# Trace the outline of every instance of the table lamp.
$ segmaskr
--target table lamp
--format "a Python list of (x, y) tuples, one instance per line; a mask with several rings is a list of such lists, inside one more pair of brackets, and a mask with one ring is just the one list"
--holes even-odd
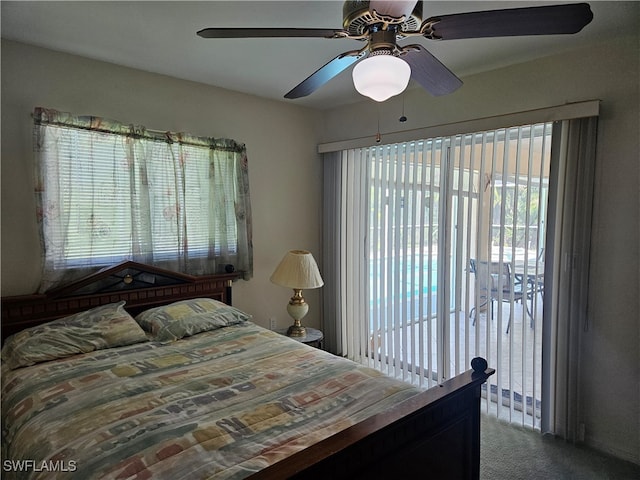
[(294, 321), (287, 331), (288, 336), (302, 337), (306, 336), (306, 332), (305, 327), (301, 325), (301, 319), (307, 314), (309, 307), (302, 295), (302, 289), (319, 288), (324, 283), (319, 272), (318, 267), (314, 258), (310, 252), (303, 250), (292, 250), (287, 252), (269, 279), (275, 284), (293, 289), (294, 293), (287, 306), (287, 311)]

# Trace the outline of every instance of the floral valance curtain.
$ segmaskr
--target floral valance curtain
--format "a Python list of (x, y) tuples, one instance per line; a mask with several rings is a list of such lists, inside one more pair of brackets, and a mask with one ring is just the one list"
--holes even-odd
[(150, 131), (145, 128), (91, 116), (79, 116), (37, 107), (34, 112), (34, 142), (36, 173), (36, 200), (43, 252), (43, 274), (40, 291), (44, 291), (120, 261), (132, 260), (195, 275), (218, 273), (231, 264), (246, 280), (252, 277), (253, 264), (248, 165), (245, 146), (232, 140), (199, 137), (183, 133)]

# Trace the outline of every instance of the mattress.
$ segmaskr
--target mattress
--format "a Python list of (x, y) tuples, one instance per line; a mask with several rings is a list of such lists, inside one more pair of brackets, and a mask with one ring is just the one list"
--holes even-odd
[(2, 363), (2, 440), (3, 478), (30, 479), (59, 478), (99, 479), (238, 479), (243, 478), (362, 420), (386, 410), (421, 391), (407, 384), (390, 378), (379, 372), (272, 332), (248, 321), (166, 343), (154, 341), (94, 351), (11, 370)]

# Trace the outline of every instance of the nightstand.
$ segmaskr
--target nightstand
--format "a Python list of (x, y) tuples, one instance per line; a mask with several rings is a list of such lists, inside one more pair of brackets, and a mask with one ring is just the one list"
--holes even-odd
[[(305, 327), (306, 331), (306, 336), (302, 337), (297, 337), (293, 336), (289, 337), (295, 340), (313, 347), (322, 349), (323, 340), (324, 336), (322, 331), (308, 327)], [(283, 329), (276, 329), (275, 331), (278, 333), (286, 336), (287, 328)]]

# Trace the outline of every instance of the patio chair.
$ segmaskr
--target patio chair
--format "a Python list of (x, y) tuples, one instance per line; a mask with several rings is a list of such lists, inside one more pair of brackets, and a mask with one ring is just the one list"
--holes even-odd
[[(529, 284), (516, 279), (511, 270), (511, 264), (508, 262), (496, 262), (478, 261), (474, 259), (470, 259), (470, 271), (474, 274), (476, 281), (476, 297), (481, 303), (475, 306), (471, 310), (470, 315), (473, 319), (473, 326), (475, 324), (478, 308), (482, 308), (488, 304), (492, 320), (493, 318), (493, 302), (498, 301), (509, 302), (511, 305), (520, 302), (523, 306), (531, 320), (531, 324), (533, 327), (533, 318), (531, 312), (527, 303), (527, 299), (532, 299), (532, 292), (529, 292)], [(510, 308), (509, 318), (506, 333), (509, 333), (512, 315)]]

